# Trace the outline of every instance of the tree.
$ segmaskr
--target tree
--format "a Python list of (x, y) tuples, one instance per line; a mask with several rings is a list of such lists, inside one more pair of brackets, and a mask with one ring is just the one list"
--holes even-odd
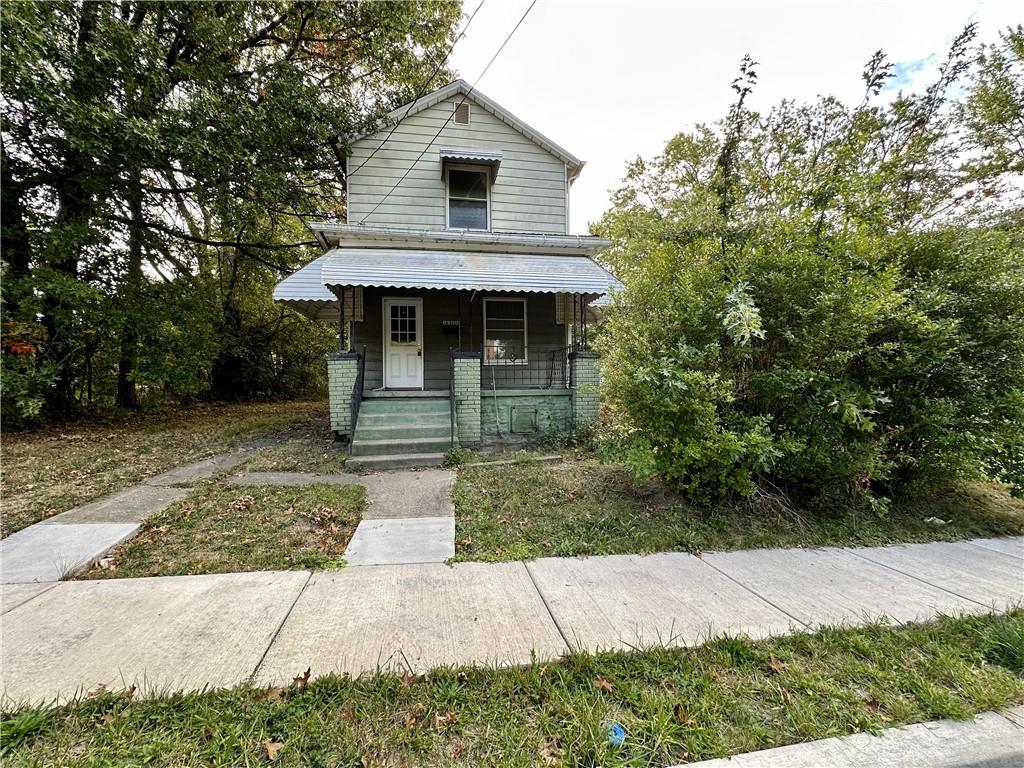
[[(251, 271), (261, 288), (308, 259), (312, 241), (300, 222), (311, 216), (336, 215), (344, 206), (344, 160), (347, 141), (439, 76), (461, 12), (456, 2), (390, 3), (318, 2), (165, 3), (131, 2), (3, 3), (3, 195), (4, 311), (10, 332), (40, 323), (43, 336), (35, 358), (50, 412), (69, 412), (78, 404), (91, 359), (116, 352), (116, 401), (123, 406), (137, 405), (144, 339), (152, 343), (153, 298), (201, 310), (186, 294), (208, 291), (199, 328), (208, 323), (227, 336), (208, 365), (214, 379), (239, 373), (228, 361), (249, 333), (236, 291), (239, 273)], [(105, 333), (94, 349), (83, 317), (97, 308)], [(231, 393), (238, 382), (217, 381), (212, 388), (219, 394)], [(296, 322), (277, 313), (278, 326)]]
[[(597, 230), (615, 242), (604, 258), (626, 284), (601, 337), (608, 388), (636, 464), (661, 472), (670, 483), (696, 497), (767, 494), (787, 504), (846, 500), (883, 510), (893, 494), (966, 476), (999, 477), (1023, 491), (1024, 272), (1019, 268), (1023, 229), (1013, 222), (1014, 198), (996, 191), (1013, 165), (992, 166), (980, 173), (950, 92), (967, 77), (967, 104), (986, 86), (984, 67), (971, 71), (972, 27), (956, 39), (933, 84), (920, 94), (900, 94), (879, 104), (891, 73), (883, 54), (876, 54), (865, 71), (865, 97), (855, 108), (828, 97), (803, 106), (786, 101), (764, 115), (749, 110), (746, 99), (757, 78), (749, 58), (735, 83), (736, 101), (723, 123), (675, 136), (658, 158), (634, 162)], [(975, 141), (989, 149), (992, 134), (974, 130)]]

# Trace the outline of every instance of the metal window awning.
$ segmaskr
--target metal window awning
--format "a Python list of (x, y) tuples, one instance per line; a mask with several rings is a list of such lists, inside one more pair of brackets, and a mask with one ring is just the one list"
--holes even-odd
[(484, 150), (469, 148), (442, 148), (438, 151), (443, 169), (445, 163), (462, 163), (489, 166), (492, 170), (491, 177), (492, 183), (498, 172), (504, 154), (498, 150)]
[(426, 250), (367, 249), (335, 249), (324, 255), (320, 273), (322, 284), (328, 286), (374, 286), (379, 287), (582, 294), (592, 297), (601, 296), (619, 288), (621, 284), (609, 272), (586, 256), (527, 255)]

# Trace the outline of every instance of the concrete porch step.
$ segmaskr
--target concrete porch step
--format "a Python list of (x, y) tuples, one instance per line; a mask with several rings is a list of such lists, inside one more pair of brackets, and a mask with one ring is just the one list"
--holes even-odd
[(439, 466), (443, 461), (445, 453), (423, 453), (419, 454), (401, 454), (353, 457), (352, 462), (365, 468), (378, 470), (420, 467)]
[(370, 440), (394, 440), (424, 438), (450, 438), (451, 432), (451, 421), (447, 418), (430, 421), (396, 424), (391, 420), (370, 421), (364, 422), (361, 418), (357, 423), (355, 441)]
[(450, 436), (440, 437), (385, 439), (363, 439), (357, 434), (352, 444), (352, 456), (358, 458), (402, 454), (411, 452), (418, 453), (444, 452), (448, 450), (451, 444)]
[(449, 411), (434, 413), (413, 414), (397, 413), (387, 413), (365, 412), (361, 409), (357, 418), (357, 430), (365, 425), (376, 427), (411, 426), (429, 426), (450, 425), (451, 420)]
[(448, 398), (366, 398), (360, 404), (360, 417), (364, 414), (407, 414), (411, 415), (446, 414), (450, 413), (450, 402)]

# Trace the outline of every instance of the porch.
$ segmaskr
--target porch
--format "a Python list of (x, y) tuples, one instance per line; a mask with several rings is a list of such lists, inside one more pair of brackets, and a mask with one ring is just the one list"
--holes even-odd
[[(328, 364), (332, 429), (339, 439), (350, 442), (353, 456), (367, 457), (405, 454), (414, 459), (439, 459), (448, 446), (528, 440), (585, 426), (597, 418), (597, 356), (588, 351), (588, 323), (592, 302), (618, 286), (614, 278), (588, 256), (607, 243), (591, 238), (486, 234), (412, 233), (403, 236), (343, 226), (345, 236), (366, 247), (337, 247), (279, 284), (274, 297), (319, 320), (333, 316), (338, 328), (339, 352), (329, 355)], [(364, 421), (388, 435), (367, 437)], [(390, 248), (373, 247), (377, 238), (387, 238)], [(361, 414), (368, 408), (374, 415), (364, 420)], [(428, 449), (412, 455), (406, 448)], [(440, 423), (447, 414), (447, 429)]]

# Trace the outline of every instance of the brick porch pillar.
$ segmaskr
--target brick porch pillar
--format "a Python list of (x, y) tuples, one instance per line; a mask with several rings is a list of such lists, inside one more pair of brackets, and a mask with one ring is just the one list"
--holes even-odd
[(481, 443), (481, 407), (480, 392), (481, 370), (481, 352), (455, 352), (452, 357), (456, 414), (456, 438), (460, 446), (475, 446)]
[(573, 429), (586, 429), (597, 422), (600, 408), (598, 362), (600, 357), (598, 353), (587, 351), (576, 351), (569, 354), (571, 372), (572, 390), (572, 407)]
[(327, 361), (330, 421), (332, 430), (336, 436), (351, 436), (352, 431), (351, 416), (351, 406), (353, 399), (357, 394), (354, 390), (359, 368), (360, 352), (336, 352), (327, 355)]

